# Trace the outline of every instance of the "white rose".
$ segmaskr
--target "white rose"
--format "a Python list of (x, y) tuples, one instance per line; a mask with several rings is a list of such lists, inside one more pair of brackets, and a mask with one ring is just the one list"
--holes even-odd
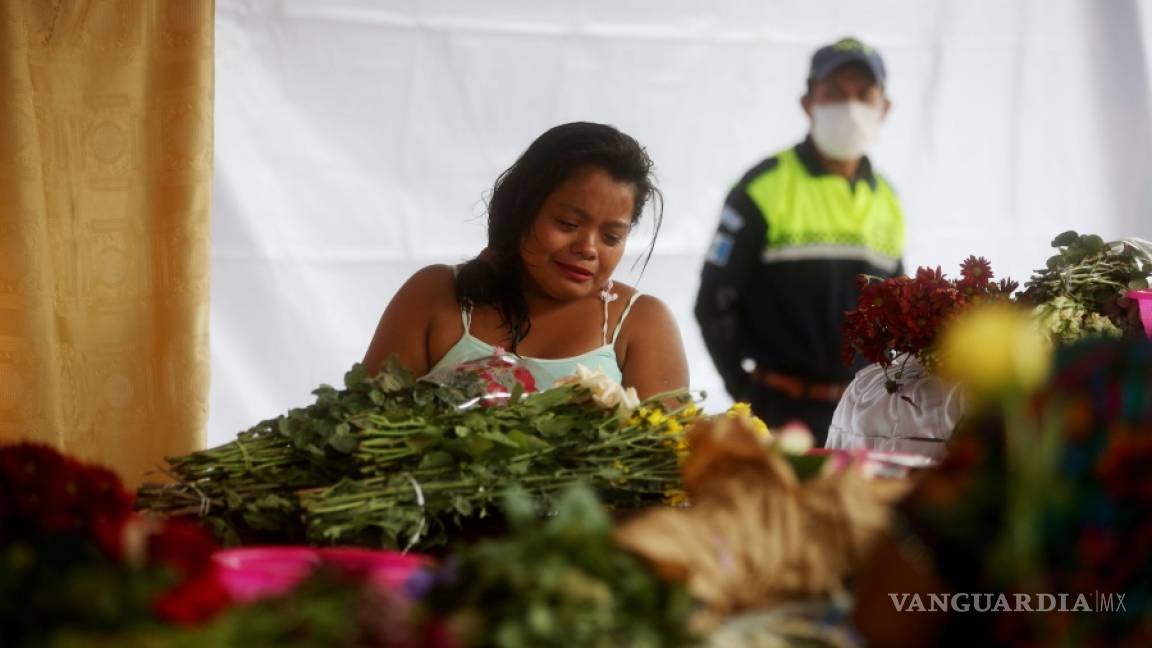
[(620, 404), (623, 396), (623, 391), (619, 385), (613, 385), (598, 391), (593, 391), (593, 401), (599, 405), (606, 409), (614, 409)]
[(624, 415), (631, 415), (640, 405), (640, 400), (634, 387), (629, 387), (623, 391), (620, 406), (624, 411)]

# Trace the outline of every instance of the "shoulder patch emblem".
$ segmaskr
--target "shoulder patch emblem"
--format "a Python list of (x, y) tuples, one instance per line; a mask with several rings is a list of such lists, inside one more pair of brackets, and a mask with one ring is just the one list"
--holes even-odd
[(726, 266), (730, 259), (733, 249), (734, 242), (732, 237), (722, 232), (717, 232), (712, 241), (706, 259), (708, 263), (721, 267)]
[(735, 209), (727, 205), (723, 209), (720, 218), (721, 225), (726, 229), (734, 233), (738, 232), (744, 225), (744, 219)]

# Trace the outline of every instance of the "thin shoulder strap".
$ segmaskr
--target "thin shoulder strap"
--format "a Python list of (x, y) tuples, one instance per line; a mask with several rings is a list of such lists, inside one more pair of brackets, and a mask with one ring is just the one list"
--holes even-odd
[(618, 298), (618, 294), (613, 292), (614, 282), (610, 279), (608, 283), (600, 293), (600, 296), (603, 302), (602, 345), (608, 345), (608, 307), (610, 302), (614, 301)]
[(470, 334), (470, 325), (472, 313), (472, 309), (471, 306), (461, 306), (460, 312), (461, 314), (461, 319), (464, 330), (464, 334), (466, 335)]
[(629, 314), (633, 305), (641, 294), (638, 290), (630, 297), (622, 314), (615, 328), (611, 341), (614, 346), (620, 333), (625, 320)]

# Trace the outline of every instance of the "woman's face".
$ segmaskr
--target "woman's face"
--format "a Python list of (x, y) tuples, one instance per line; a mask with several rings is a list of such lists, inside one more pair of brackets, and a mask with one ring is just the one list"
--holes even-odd
[(601, 168), (589, 165), (578, 169), (546, 198), (532, 226), (521, 242), (521, 256), (531, 287), (554, 299), (561, 300), (577, 299), (599, 291), (608, 281), (622, 257), (630, 228), (636, 192), (632, 184), (618, 181)]

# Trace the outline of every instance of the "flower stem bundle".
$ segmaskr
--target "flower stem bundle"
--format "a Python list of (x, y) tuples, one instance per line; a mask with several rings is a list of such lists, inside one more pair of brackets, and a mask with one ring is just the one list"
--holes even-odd
[(371, 378), (358, 366), (348, 373), (343, 391), (321, 386), (314, 404), (258, 425), (219, 447), (168, 460), (176, 484), (144, 486), (139, 493), (139, 505), (159, 513), (199, 515), (223, 542), (296, 542), (354, 544), (404, 549), (433, 546), (487, 515), (511, 486), (527, 492), (544, 511), (556, 493), (577, 482), (594, 486), (609, 505), (628, 509), (658, 503), (679, 483), (678, 454), (683, 430), (700, 415), (686, 390), (658, 395), (637, 406), (623, 398), (605, 399), (598, 383), (575, 381), (540, 393), (514, 393), (501, 406), (460, 408), (457, 404), (475, 402), (478, 387), (462, 375), (454, 383), (438, 385), (417, 381), (395, 362)]

